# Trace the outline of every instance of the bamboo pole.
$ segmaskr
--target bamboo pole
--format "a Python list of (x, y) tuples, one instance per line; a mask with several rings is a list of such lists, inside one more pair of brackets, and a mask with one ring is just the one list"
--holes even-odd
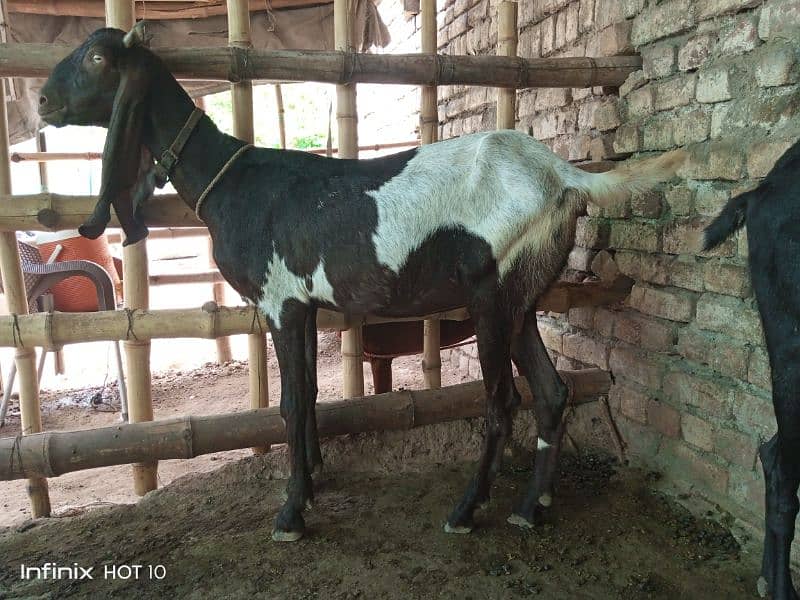
[[(264, 330), (248, 333), (248, 352), (250, 407), (254, 409), (269, 407), (266, 341)], [(247, 142), (254, 143), (253, 94), (252, 81), (239, 81), (231, 84), (234, 135)], [(251, 28), (247, 0), (227, 0), (228, 13), (229, 47), (247, 49), (251, 47)], [(260, 444), (251, 448), (255, 454), (263, 454), (270, 448)]]
[[(154, 420), (151, 391), (150, 352), (150, 340), (128, 339), (123, 345), (126, 362), (129, 421), (133, 423)], [(146, 238), (123, 248), (123, 292), (125, 307), (130, 310), (148, 309), (149, 302), (148, 260)], [(133, 0), (106, 0), (106, 25), (129, 31), (133, 26), (135, 21)], [(135, 492), (141, 496), (158, 487), (157, 462), (133, 464), (133, 479)]]
[[(89, 313), (57, 313), (13, 316), (0, 316), (0, 347), (16, 347), (30, 349), (39, 346), (50, 348), (61, 344), (136, 339), (143, 340), (167, 338), (212, 338), (268, 330), (262, 315), (252, 307), (219, 307), (211, 301), (199, 309), (175, 309), (95, 312)], [(607, 305), (622, 301), (629, 295), (632, 282), (624, 278), (619, 284), (611, 285), (604, 282), (571, 283), (558, 281), (541, 297), (537, 305), (537, 310), (563, 313), (572, 308)], [(416, 321), (427, 319), (453, 320), (460, 321), (469, 317), (464, 307), (427, 315), (417, 315), (401, 318), (392, 318), (369, 315), (365, 317), (347, 317), (341, 313), (325, 310), (318, 310), (317, 327), (323, 330), (346, 330), (356, 325)]]
[[(338, 157), (342, 159), (358, 159), (358, 134), (356, 88), (354, 83), (341, 83), (337, 88), (337, 115), (339, 150)], [(361, 326), (342, 332), (341, 346), (343, 379), (343, 398), (364, 396), (363, 349), (363, 334)], [(355, 14), (352, 0), (334, 0), (334, 41), (335, 49), (342, 52), (352, 52), (353, 48)]]
[[(498, 5), (498, 38), (497, 55), (507, 57), (516, 57), (518, 36), (517, 29), (517, 3), (505, 0)], [(497, 93), (497, 129), (515, 129), (515, 106), (516, 90), (508, 88), (498, 88)]]
[[(54, 231), (75, 228), (85, 222), (92, 212), (97, 201), (97, 196), (76, 196), (47, 193), (15, 196), (0, 193), (0, 230)], [(159, 194), (150, 199), (142, 206), (141, 211), (144, 221), (150, 227), (198, 228), (204, 224), (196, 218), (193, 211), (176, 194)], [(589, 172), (604, 172), (610, 170), (617, 164), (612, 161), (601, 161), (574, 165)], [(118, 227), (119, 223), (113, 211), (109, 227)]]
[[(439, 320), (425, 320), (423, 326), (423, 345), (422, 366), (424, 385), (427, 389), (437, 389), (441, 387), (441, 329)], [(438, 88), (434, 86), (422, 86), (421, 91), (420, 124), (420, 136), (422, 145), (434, 143), (438, 140), (438, 109), (437, 94)], [(420, 6), (421, 28), (421, 50), (423, 54), (435, 55), (437, 48), (437, 11), (436, 0), (421, 0)]]
[[(366, 54), (350, 52), (244, 49), (214, 48), (154, 48), (176, 78), (224, 81), (258, 80), (279, 81), (312, 81), (335, 84), (369, 83), (415, 85), (466, 85), (507, 88), (620, 86), (631, 73), (641, 68), (641, 58), (636, 56), (597, 57), (519, 58), (491, 56), (461, 56), (410, 54)], [(71, 52), (75, 47), (50, 44), (0, 44), (0, 76), (47, 77), (57, 62)]]
[[(239, 412), (204, 416), (188, 416), (162, 420), (152, 423), (126, 424), (73, 432), (51, 432), (18, 438), (0, 438), (0, 480), (12, 480), (35, 474), (57, 476), (70, 472), (146, 460), (185, 459), (211, 453), (248, 447), (266, 440), (270, 443), (284, 443), (286, 439), (285, 427), (277, 407)], [(483, 416), (485, 412), (485, 391), (482, 381), (474, 381), (437, 390), (399, 391), (344, 401), (319, 403), (316, 409), (320, 436), (327, 437), (373, 431), (406, 430), (427, 425)], [(610, 389), (611, 376), (598, 368), (578, 371), (559, 371), (573, 392), (572, 405), (579, 405), (595, 401)], [(522, 398), (521, 410), (532, 409), (533, 399), (528, 384), (522, 376), (514, 380)]]
[[(58, 348), (53, 351), (54, 359), (54, 371), (56, 375), (64, 374), (66, 370), (64, 353), (63, 348)], [(40, 184), (40, 192), (45, 193), (49, 191), (48, 168), (47, 163), (41, 161), (38, 165)], [(47, 144), (45, 131), (41, 130), (37, 132), (36, 143), (38, 152), (43, 153), (47, 153)], [(46, 310), (53, 310), (53, 302), (52, 295), (49, 295), (49, 305)], [(56, 257), (55, 252), (47, 262), (53, 262)], [(43, 371), (41, 368), (38, 376), (40, 380)], [(43, 350), (42, 355), (42, 362), (44, 359), (45, 353)]]
[[(19, 398), (21, 418), (21, 429), (24, 436), (39, 433), (42, 429), (35, 347), (18, 348), (15, 353), (15, 360), (19, 383)], [(9, 311), (15, 315), (26, 315), (28, 311), (28, 301), (20, 263), (17, 241), (15, 231), (0, 233), (0, 267), (4, 292)], [(0, 192), (9, 196), (12, 192), (9, 156), (8, 123), (4, 81), (0, 80)], [(28, 479), (28, 494), (33, 518), (48, 517), (51, 510), (47, 480), (37, 475)]]
[[(282, 88), (280, 84), (275, 84), (274, 87), (276, 102), (276, 108), (278, 120), (279, 135), (280, 145), (281, 149), (287, 149), (286, 134), (285, 111), (283, 99)], [(324, 153), (327, 149), (317, 149), (318, 152)]]

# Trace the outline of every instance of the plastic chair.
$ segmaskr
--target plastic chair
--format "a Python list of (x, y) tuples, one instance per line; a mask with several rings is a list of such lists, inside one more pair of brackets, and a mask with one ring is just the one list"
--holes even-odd
[[(37, 247), (20, 241), (18, 243), (21, 265), (30, 313), (47, 311), (48, 290), (62, 280), (76, 276), (87, 277), (95, 286), (99, 310), (114, 310), (116, 306), (114, 287), (110, 275), (99, 265), (89, 260), (78, 260), (48, 263), (44, 262)], [(113, 345), (115, 350), (123, 422), (128, 420), (127, 396), (119, 342), (115, 341)], [(16, 363), (13, 363), (6, 383), (0, 408), (0, 428), (4, 425), (14, 380), (16, 375)], [(38, 376), (40, 382), (47, 352), (43, 347), (38, 367)], [(0, 292), (2, 292), (2, 282), (0, 282)], [(50, 297), (50, 303), (52, 307), (52, 297)]]

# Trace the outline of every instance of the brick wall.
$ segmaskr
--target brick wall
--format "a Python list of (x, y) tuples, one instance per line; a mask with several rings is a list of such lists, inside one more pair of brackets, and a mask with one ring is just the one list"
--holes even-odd
[[(574, 280), (589, 277), (591, 260), (600, 248), (612, 252), (621, 270), (636, 281), (629, 299), (619, 306), (543, 315), (539, 321), (543, 337), (559, 368), (581, 368), (594, 365), (613, 371), (612, 408), (635, 462), (663, 471), (667, 479), (691, 489), (723, 507), (749, 527), (761, 527), (764, 487), (756, 454), (757, 444), (775, 432), (770, 396), (769, 370), (760, 325), (746, 269), (747, 249), (744, 234), (732, 239), (710, 254), (697, 253), (697, 235), (731, 196), (749, 188), (765, 175), (777, 157), (800, 136), (800, 0), (521, 0), (519, 7), (519, 54), (526, 57), (589, 56), (640, 53), (645, 64), (619, 88), (521, 90), (517, 95), (517, 129), (531, 132), (564, 158), (573, 161), (613, 159), (686, 147), (692, 156), (678, 183), (657, 192), (635, 197), (606, 213), (593, 207), (579, 220), (576, 243), (564, 277)], [(439, 16), (439, 51), (448, 54), (493, 54), (496, 41), (496, 1), (446, 0)], [(495, 128), (495, 90), (448, 85), (440, 89), (440, 133), (442, 138)], [(480, 377), (474, 346), (446, 352), (444, 362)]]

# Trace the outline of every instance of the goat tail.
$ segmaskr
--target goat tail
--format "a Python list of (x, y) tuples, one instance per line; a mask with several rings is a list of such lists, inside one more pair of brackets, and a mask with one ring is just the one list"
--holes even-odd
[(728, 237), (744, 225), (747, 206), (749, 195), (745, 193), (730, 199), (717, 217), (705, 228), (703, 238), (703, 251), (707, 251), (712, 249), (724, 242)]
[(570, 166), (570, 172), (564, 174), (567, 186), (585, 193), (590, 201), (602, 207), (607, 207), (623, 200), (630, 194), (643, 192), (651, 189), (658, 184), (671, 179), (688, 158), (688, 152), (682, 149), (678, 149), (654, 158), (627, 164), (605, 173), (590, 173)]

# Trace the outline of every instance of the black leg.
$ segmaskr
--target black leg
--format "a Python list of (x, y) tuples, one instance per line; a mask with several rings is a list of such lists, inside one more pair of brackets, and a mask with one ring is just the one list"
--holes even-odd
[(317, 345), (316, 308), (312, 307), (306, 315), (305, 338), (305, 362), (307, 403), (308, 407), (308, 414), (306, 422), (306, 454), (308, 471), (313, 475), (320, 473), (323, 466), (323, 462), (318, 435), (315, 408), (318, 393), (317, 378)]
[(489, 501), (491, 486), (500, 468), (505, 444), (511, 434), (513, 405), (518, 397), (513, 385), (510, 357), (510, 334), (509, 319), (504, 318), (497, 309), (493, 298), (481, 308), (470, 310), (476, 322), (477, 341), (487, 399), (486, 433), (477, 472), (471, 481), (462, 499), (452, 512), (445, 526), (445, 531), (449, 533), (468, 533), (473, 529), (473, 511)]
[(800, 479), (795, 469), (785, 457), (784, 445), (780, 443), (780, 434), (776, 434), (772, 439), (761, 446), (760, 453), (765, 479), (766, 514), (765, 521), (765, 538), (761, 577), (758, 584), (759, 592), (763, 595), (770, 594), (774, 600), (797, 600), (798, 596), (792, 584), (790, 566), (790, 547), (794, 537), (795, 523), (799, 505), (797, 495)]
[(313, 500), (312, 483), (307, 461), (306, 444), (307, 434), (308, 400), (305, 343), (306, 317), (309, 310), (307, 306), (295, 301), (289, 301), (284, 304), (280, 327), (270, 322), (271, 332), (281, 372), (281, 397), (280, 410), (286, 426), (291, 474), (287, 487), (287, 499), (277, 516), (272, 536), (274, 541), (296, 541), (302, 537), (305, 526), (302, 512)]
[(559, 376), (545, 348), (540, 336), (535, 311), (526, 312), (521, 333), (515, 337), (512, 347), (512, 357), (520, 372), (528, 380), (534, 399), (534, 410), (537, 421), (538, 437), (533, 476), (523, 499), (515, 508), (508, 521), (513, 524), (525, 527), (532, 527), (542, 510), (552, 504), (554, 478), (557, 470), (563, 432), (562, 417), (568, 394), (568, 389)]

